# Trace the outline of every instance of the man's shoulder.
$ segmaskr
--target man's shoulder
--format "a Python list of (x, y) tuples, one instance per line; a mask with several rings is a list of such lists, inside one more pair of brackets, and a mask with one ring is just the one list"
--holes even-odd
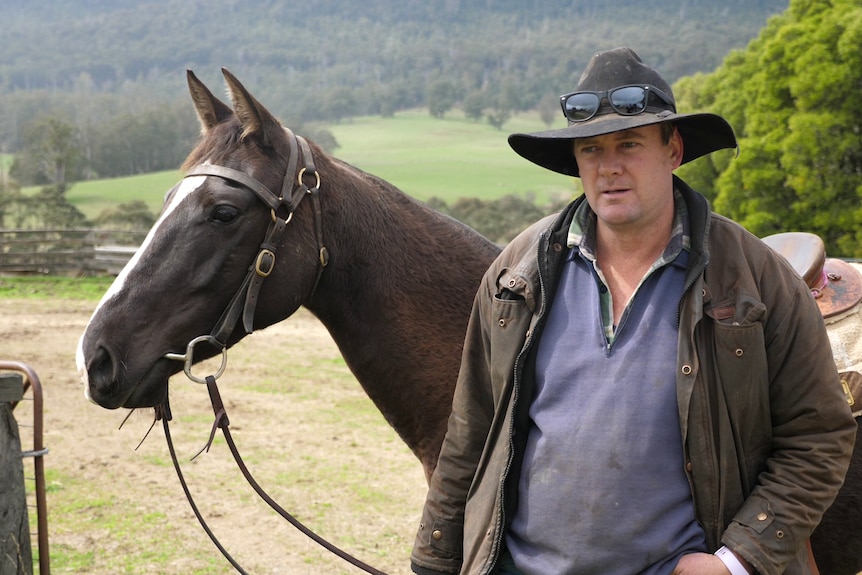
[(714, 271), (732, 268), (736, 278), (743, 269), (749, 270), (753, 281), (760, 283), (767, 277), (772, 285), (796, 286), (799, 276), (787, 259), (775, 251), (766, 243), (736, 222), (726, 217), (712, 213), (709, 237), (709, 266)]
[(521, 232), (504, 248), (504, 252), (508, 250), (515, 252), (519, 252), (524, 249), (537, 243), (545, 232), (550, 232), (553, 225), (560, 215), (558, 212), (547, 216), (539, 220)]
[(762, 250), (769, 251), (769, 248), (755, 235), (750, 232), (739, 223), (725, 216), (712, 212), (710, 214), (710, 229), (709, 236), (711, 243), (722, 242), (729, 242), (745, 246), (754, 246), (756, 251)]

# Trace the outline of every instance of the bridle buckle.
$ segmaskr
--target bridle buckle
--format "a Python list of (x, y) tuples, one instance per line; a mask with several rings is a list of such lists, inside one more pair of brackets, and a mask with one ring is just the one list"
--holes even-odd
[(269, 276), (274, 268), (275, 261), (276, 257), (274, 252), (266, 248), (262, 248), (258, 255), (255, 262), (255, 271), (257, 275), (264, 278)]

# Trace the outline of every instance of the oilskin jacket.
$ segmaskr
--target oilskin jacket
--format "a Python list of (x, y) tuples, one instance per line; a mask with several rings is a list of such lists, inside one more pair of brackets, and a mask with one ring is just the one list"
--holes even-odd
[[(805, 543), (842, 485), (855, 439), (856, 425), (840, 386), (822, 317), (806, 286), (786, 261), (735, 223), (711, 212), (706, 199), (675, 177), (675, 184), (688, 205), (692, 242), (684, 294), (680, 302), (676, 387), (686, 469), (696, 513), (711, 551), (727, 544), (762, 574), (810, 574)], [(411, 569), (420, 574), (444, 573), (493, 574), (505, 545), (505, 533), (517, 505), (519, 472), (528, 428), (528, 410), (534, 383), (534, 353), (568, 248), (565, 239), (580, 197), (559, 215), (544, 219), (517, 237), (489, 268), (476, 295), (463, 350), (462, 364), (442, 451), (429, 490), (411, 558)]]

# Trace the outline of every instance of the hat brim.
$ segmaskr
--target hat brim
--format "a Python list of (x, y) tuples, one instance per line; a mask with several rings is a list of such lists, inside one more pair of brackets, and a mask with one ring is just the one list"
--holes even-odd
[(634, 116), (624, 116), (614, 113), (602, 115), (585, 122), (572, 124), (565, 128), (532, 133), (516, 133), (509, 136), (508, 141), (513, 150), (526, 159), (540, 166), (562, 174), (579, 177), (579, 169), (574, 157), (573, 140), (581, 138), (592, 137), (664, 122), (673, 122), (678, 128), (683, 140), (683, 164), (720, 149), (736, 148), (737, 144), (733, 129), (725, 119), (718, 115), (709, 113), (678, 114), (665, 112), (656, 114), (645, 113)]

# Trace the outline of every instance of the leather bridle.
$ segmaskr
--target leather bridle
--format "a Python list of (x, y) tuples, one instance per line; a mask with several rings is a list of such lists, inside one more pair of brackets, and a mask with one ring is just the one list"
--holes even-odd
[[(272, 192), (267, 186), (244, 172), (228, 167), (207, 163), (195, 167), (186, 174), (185, 178), (197, 176), (214, 176), (240, 184), (253, 192), (271, 210), (271, 220), (265, 238), (243, 281), (209, 335), (198, 336), (189, 342), (185, 354), (167, 353), (164, 358), (184, 362), (184, 371), (188, 378), (198, 383), (205, 383), (205, 379), (193, 374), (191, 369), (194, 362), (194, 348), (200, 343), (206, 342), (220, 350), (222, 355), (222, 364), (215, 377), (221, 376), (226, 366), (226, 351), (228, 340), (241, 316), (245, 333), (252, 333), (254, 316), (262, 283), (274, 270), (278, 241), (303, 199), (307, 196), (311, 198), (318, 252), (318, 266), (315, 280), (306, 301), (313, 297), (329, 259), (329, 253), (323, 242), (322, 219), (319, 196), (320, 176), (316, 169), (308, 142), (285, 127), (288, 138), (289, 156), (288, 164), (279, 194)], [(305, 165), (297, 172), (300, 148)], [(310, 180), (314, 183), (309, 187), (305, 180)], [(279, 211), (287, 215), (279, 217)]]
[[(202, 164), (189, 171), (185, 177), (202, 176), (214, 176), (240, 184), (255, 193), (271, 211), (272, 219), (264, 240), (242, 283), (210, 334), (198, 337), (189, 342), (185, 354), (166, 353), (165, 359), (184, 361), (184, 373), (193, 381), (206, 384), (215, 416), (215, 420), (207, 443), (201, 453), (210, 448), (217, 428), (221, 429), (230, 450), (241, 472), (256, 493), (275, 511), (307, 536), (331, 552), (372, 575), (387, 575), (336, 547), (310, 530), (275, 502), (254, 479), (242, 460), (229, 429), (229, 420), (217, 387), (216, 379), (223, 374), (226, 366), (226, 349), (228, 340), (241, 316), (246, 333), (252, 333), (254, 314), (261, 286), (274, 269), (278, 241), (302, 200), (308, 195), (312, 199), (319, 264), (315, 280), (306, 302), (313, 297), (329, 259), (329, 254), (323, 243), (322, 220), (319, 197), (320, 176), (315, 167), (309, 145), (305, 139), (285, 128), (289, 144), (289, 158), (280, 194), (276, 194), (252, 176), (235, 169), (213, 164)], [(155, 408), (156, 420), (162, 419), (166, 439), (173, 463), (184, 492), (201, 526), (221, 553), (240, 574), (247, 574), (221, 544), (207, 524), (195, 503), (183, 476), (171, 437), (169, 423), (172, 417), (169, 401), (166, 396), (165, 402)], [(221, 350), (222, 362), (216, 373), (202, 378), (192, 374), (195, 346), (203, 341)], [(300, 150), (305, 165), (297, 171)], [(287, 214), (280, 218), (279, 213)]]
[[(204, 176), (214, 176), (235, 182), (251, 190), (271, 211), (272, 222), (257, 255), (240, 287), (211, 334), (215, 341), (225, 347), (242, 310), (243, 325), (247, 333), (252, 333), (254, 313), (262, 283), (271, 273), (275, 265), (278, 240), (301, 202), (307, 195), (312, 199), (319, 264), (316, 278), (308, 298), (313, 296), (329, 257), (327, 249), (323, 244), (322, 229), (322, 218), (319, 198), (320, 176), (316, 169), (308, 143), (305, 139), (284, 128), (288, 136), (289, 148), (289, 160), (279, 195), (273, 192), (258, 180), (238, 170), (208, 163), (202, 164), (189, 171), (185, 177)], [(305, 164), (297, 173), (299, 157), (299, 147)], [(286, 214), (283, 218), (277, 214), (283, 209)], [(313, 185), (306, 184), (306, 178), (313, 180)]]

